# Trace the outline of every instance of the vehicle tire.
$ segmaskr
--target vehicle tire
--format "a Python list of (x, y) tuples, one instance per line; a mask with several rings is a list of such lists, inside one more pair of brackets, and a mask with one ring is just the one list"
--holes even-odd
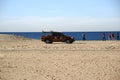
[(48, 44), (52, 43), (52, 41), (48, 39), (47, 40), (46, 38), (45, 43)]
[(70, 40), (66, 40), (66, 43), (69, 44), (72, 42)]

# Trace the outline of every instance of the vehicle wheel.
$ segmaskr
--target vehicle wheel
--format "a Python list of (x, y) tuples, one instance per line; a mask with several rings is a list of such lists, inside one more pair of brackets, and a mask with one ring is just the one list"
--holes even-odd
[(52, 43), (52, 41), (51, 41), (48, 39), (44, 41), (48, 44)]
[(67, 42), (68, 44), (72, 42), (70, 40), (66, 40), (66, 44)]

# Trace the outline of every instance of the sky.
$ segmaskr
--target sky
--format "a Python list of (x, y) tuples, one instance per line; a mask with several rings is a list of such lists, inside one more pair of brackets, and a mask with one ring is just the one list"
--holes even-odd
[(0, 0), (0, 32), (39, 32), (44, 30), (45, 31), (87, 31), (120, 31), (120, 0)]

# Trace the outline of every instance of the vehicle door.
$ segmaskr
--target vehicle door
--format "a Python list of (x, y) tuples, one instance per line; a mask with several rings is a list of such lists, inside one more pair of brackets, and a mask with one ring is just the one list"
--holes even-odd
[(53, 41), (57, 42), (60, 41), (60, 35), (58, 34), (53, 34)]

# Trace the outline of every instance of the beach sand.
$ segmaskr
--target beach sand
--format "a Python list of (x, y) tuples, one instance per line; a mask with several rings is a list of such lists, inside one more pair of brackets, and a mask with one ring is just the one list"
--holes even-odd
[(120, 41), (76, 41), (72, 44), (68, 44), (59, 42), (51, 44), (45, 44), (45, 43), (38, 40), (29, 39), (22, 37), (11, 35), (0, 34), (0, 80), (120, 80)]

